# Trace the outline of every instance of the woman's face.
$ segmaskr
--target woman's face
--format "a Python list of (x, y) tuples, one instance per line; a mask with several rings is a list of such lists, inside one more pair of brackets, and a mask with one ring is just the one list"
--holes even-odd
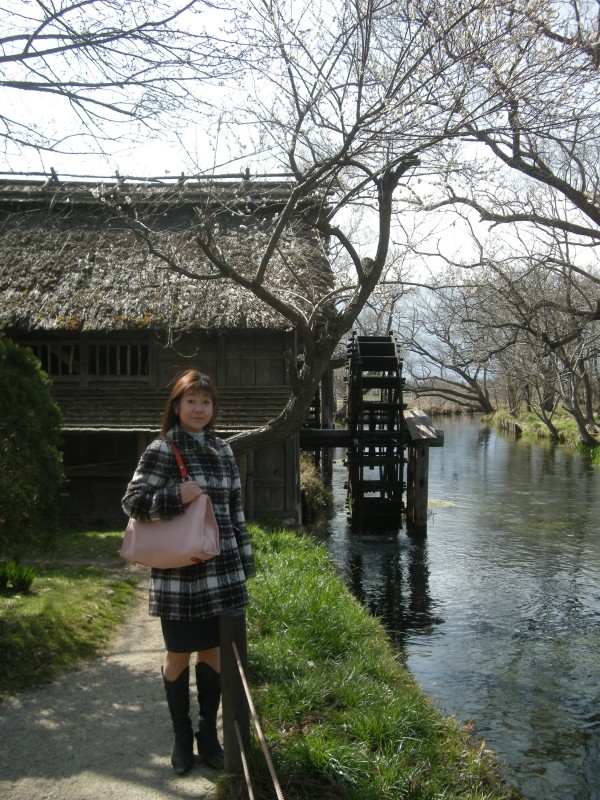
[(184, 393), (180, 401), (175, 401), (174, 405), (174, 409), (179, 418), (180, 425), (185, 431), (193, 433), (201, 432), (210, 421), (213, 415), (213, 401), (211, 395), (207, 392), (201, 391), (199, 392), (192, 391)]

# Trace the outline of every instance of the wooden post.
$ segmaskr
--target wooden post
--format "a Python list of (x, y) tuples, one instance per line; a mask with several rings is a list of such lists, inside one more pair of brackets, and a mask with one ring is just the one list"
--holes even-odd
[(407, 528), (412, 529), (414, 522), (415, 492), (414, 476), (415, 472), (415, 459), (413, 446), (409, 445), (407, 448), (406, 486), (406, 520)]
[(426, 439), (414, 443), (410, 449), (412, 458), (411, 478), (412, 486), (412, 500), (411, 527), (414, 532), (425, 533), (427, 529), (428, 489), (429, 443)]
[(420, 410), (406, 411), (405, 418), (411, 441), (408, 447), (407, 464), (407, 508), (406, 512), (407, 528), (416, 533), (426, 534), (427, 526), (429, 450), (430, 446), (439, 447), (443, 446), (443, 431), (434, 429), (428, 417)]
[(235, 642), (243, 668), (246, 669), (247, 661), (247, 650), (245, 616), (242, 610), (229, 610), (220, 614), (221, 679), (222, 687), (222, 711), (225, 770), (229, 773), (240, 774), (244, 771), (234, 723), (237, 722), (238, 727), (244, 749), (248, 751), (250, 740), (249, 710), (232, 643)]
[(254, 451), (250, 451), (236, 457), (241, 484), (242, 498), (246, 520), (254, 520)]

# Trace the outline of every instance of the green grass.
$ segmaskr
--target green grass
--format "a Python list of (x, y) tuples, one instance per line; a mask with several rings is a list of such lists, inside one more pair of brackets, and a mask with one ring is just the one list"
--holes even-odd
[[(319, 797), (370, 800), (433, 798), (507, 798), (520, 796), (502, 781), (493, 756), (480, 745), (469, 740), (469, 732), (454, 720), (440, 717), (404, 667), (379, 623), (366, 612), (336, 577), (325, 549), (308, 537), (285, 531), (269, 532), (251, 528), (259, 576), (251, 582), (252, 603), (248, 613), (248, 663), (252, 690), (283, 792), (289, 800)], [(255, 746), (250, 759), (256, 798), (273, 797), (263, 757)], [(219, 798), (240, 798), (239, 782), (222, 780)]]
[(64, 532), (58, 536), (54, 547), (49, 556), (53, 559), (67, 560), (72, 559), (81, 559), (91, 562), (102, 559), (111, 561), (118, 565), (123, 566), (119, 553), (124, 531), (73, 529)]
[(133, 598), (135, 579), (125, 573), (118, 554), (122, 532), (72, 532), (62, 534), (53, 553), (32, 557), (37, 575), (29, 593), (10, 597), (0, 597), (0, 692), (13, 692), (47, 683), (82, 659), (97, 655), (110, 639)]
[(584, 448), (588, 451), (588, 455), (592, 463), (600, 468), (600, 446), (592, 449), (588, 448)]

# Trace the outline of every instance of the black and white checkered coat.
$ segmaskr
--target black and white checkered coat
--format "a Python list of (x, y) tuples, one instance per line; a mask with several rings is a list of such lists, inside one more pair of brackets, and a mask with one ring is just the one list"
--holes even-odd
[[(255, 575), (252, 551), (241, 502), (241, 487), (237, 466), (230, 446), (208, 430), (205, 435), (205, 443), (201, 443), (176, 425), (168, 433), (178, 447), (189, 474), (210, 497), (219, 528), (221, 553), (209, 562), (173, 569), (151, 569), (149, 608), (150, 615), (177, 620), (190, 620), (211, 617), (224, 609), (242, 608), (248, 604), (247, 579)], [(179, 489), (181, 478), (172, 447), (164, 438), (156, 438), (142, 455), (122, 502), (123, 508), (128, 515), (141, 520), (168, 519), (184, 512)]]

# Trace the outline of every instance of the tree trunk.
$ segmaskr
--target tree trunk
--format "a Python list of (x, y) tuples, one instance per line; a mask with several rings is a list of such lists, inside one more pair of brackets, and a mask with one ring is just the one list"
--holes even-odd
[(582, 379), (585, 410), (585, 416), (588, 424), (593, 425), (595, 424), (595, 420), (593, 398), (593, 391), (589, 375), (585, 367), (585, 362), (583, 358), (579, 358), (578, 365)]

